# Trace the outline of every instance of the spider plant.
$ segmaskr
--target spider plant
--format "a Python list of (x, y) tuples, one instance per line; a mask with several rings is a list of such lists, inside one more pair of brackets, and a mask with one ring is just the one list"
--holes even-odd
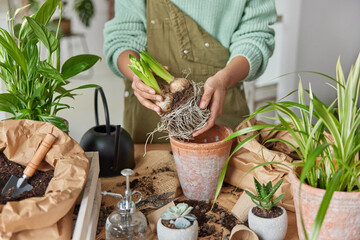
[[(360, 111), (357, 105), (359, 97), (360, 83), (360, 54), (355, 64), (351, 69), (346, 82), (339, 58), (336, 69), (336, 79), (324, 74), (316, 72), (311, 73), (319, 74), (328, 78), (336, 83), (337, 98), (328, 106), (314, 96), (310, 86), (308, 91), (304, 91), (301, 81), (299, 81), (298, 96), (298, 102), (281, 101), (277, 102), (270, 102), (258, 109), (243, 122), (245, 122), (256, 116), (271, 111), (275, 111), (279, 124), (263, 124), (244, 128), (230, 135), (226, 140), (256, 131), (288, 131), (295, 141), (298, 147), (283, 139), (266, 139), (264, 143), (275, 141), (284, 142), (293, 148), (301, 158), (300, 162), (291, 164), (303, 168), (299, 176), (300, 182), (300, 195), (301, 193), (301, 186), (304, 182), (314, 187), (326, 190), (310, 233), (307, 234), (301, 215), (303, 231), (306, 239), (317, 239), (334, 191), (341, 191), (351, 192), (360, 190), (360, 164), (356, 156), (360, 149), (360, 134), (359, 130), (360, 120)], [(256, 133), (240, 142), (228, 159), (221, 173), (215, 198), (216, 199), (220, 191), (225, 175), (229, 159), (238, 150), (246, 143), (261, 133)], [(275, 162), (265, 162), (250, 170), (270, 164), (283, 164)], [(308, 92), (309, 104), (305, 104), (305, 96), (304, 92)]]
[[(70, 108), (70, 105), (61, 103), (62, 99), (67, 97), (74, 98), (75, 94), (72, 91), (100, 86), (93, 84), (83, 85), (73, 89), (66, 89), (65, 86), (70, 83), (68, 79), (92, 67), (101, 58), (90, 54), (74, 56), (69, 59), (61, 66), (60, 61), (60, 43), (59, 30), (62, 12), (61, 0), (47, 0), (33, 16), (23, 18), (22, 23), (14, 26), (14, 20), (17, 14), (28, 6), (16, 10), (12, 16), (8, 12), (8, 24), (9, 32), (0, 27), (0, 77), (3, 81), (7, 89), (7, 93), (0, 93), (0, 110), (7, 112), (13, 115), (12, 119), (27, 119), (43, 121), (52, 123), (64, 131), (68, 130), (64, 121), (56, 116), (60, 110)], [(52, 32), (47, 26), (57, 7), (59, 9), (60, 15), (60, 20), (56, 32)], [(42, 53), (47, 56), (42, 59)]]

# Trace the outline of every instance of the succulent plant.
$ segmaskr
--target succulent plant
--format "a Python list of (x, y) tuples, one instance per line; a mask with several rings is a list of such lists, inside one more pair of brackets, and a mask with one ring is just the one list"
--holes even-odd
[(246, 190), (245, 189), (246, 194), (250, 196), (252, 201), (260, 208), (264, 210), (269, 211), (283, 198), (285, 194), (284, 193), (279, 196), (274, 200), (272, 201), (273, 196), (276, 191), (280, 186), (283, 181), (283, 177), (273, 186), (271, 181), (269, 181), (266, 185), (264, 184), (261, 185), (256, 179), (254, 176), (254, 181), (256, 190), (258, 196), (256, 196), (250, 192)]
[(196, 219), (195, 215), (190, 213), (193, 208), (194, 207), (192, 207), (185, 203), (180, 203), (175, 206), (172, 206), (166, 211), (161, 215), (161, 219), (166, 220), (170, 220), (170, 223), (174, 224), (177, 229), (184, 229), (190, 226), (192, 222), (196, 220)]

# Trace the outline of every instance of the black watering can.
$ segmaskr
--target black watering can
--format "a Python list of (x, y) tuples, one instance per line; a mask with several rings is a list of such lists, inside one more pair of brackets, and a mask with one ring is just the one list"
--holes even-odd
[[(105, 96), (102, 88), (97, 88), (95, 91), (95, 118), (96, 126), (88, 130), (82, 137), (80, 141), (80, 144), (84, 151), (95, 151), (99, 152), (100, 168), (100, 177), (104, 177), (119, 176), (122, 169), (135, 167), (134, 156), (134, 145), (129, 133), (124, 130), (120, 125), (110, 125), (109, 113)], [(106, 123), (106, 125), (99, 125), (98, 114), (98, 92), (100, 92), (103, 104)]]

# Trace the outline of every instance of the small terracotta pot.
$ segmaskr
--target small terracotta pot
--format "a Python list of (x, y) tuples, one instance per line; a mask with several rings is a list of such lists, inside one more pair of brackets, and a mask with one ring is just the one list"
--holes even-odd
[(222, 125), (216, 125), (206, 132), (198, 136), (192, 142), (186, 142), (178, 140), (174, 138), (170, 138), (170, 142), (174, 157), (178, 175), (183, 192), (187, 198), (199, 201), (213, 199), (215, 195), (218, 179), (222, 169), (229, 155), (231, 149), (232, 141), (221, 141), (234, 132), (229, 127)]
[[(334, 192), (333, 196), (323, 222), (318, 239), (321, 240), (334, 240), (343, 239), (352, 240), (359, 239), (360, 233), (360, 192)], [(300, 200), (301, 203), (303, 218), (306, 230), (308, 234), (310, 233), (312, 226), (325, 192), (325, 190), (312, 187), (306, 184), (302, 184), (301, 195), (299, 200), (299, 192), (300, 180), (292, 171), (289, 174), (289, 178), (291, 183), (295, 206), (297, 222), (298, 233), (301, 240), (305, 239), (301, 224), (300, 213)], [(299, 174), (302, 169), (296, 169)]]

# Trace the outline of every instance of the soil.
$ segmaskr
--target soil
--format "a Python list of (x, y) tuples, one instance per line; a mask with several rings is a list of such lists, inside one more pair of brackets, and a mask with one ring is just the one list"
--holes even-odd
[[(216, 237), (220, 237), (221, 240), (222, 234), (221, 232), (221, 238), (218, 232), (215, 234), (216, 231), (215, 224), (218, 224), (225, 228), (231, 232), (232, 228), (236, 225), (240, 223), (231, 213), (219, 206), (215, 203), (211, 212), (210, 210), (212, 205), (213, 204), (209, 201), (184, 200), (183, 202), (193, 207), (192, 213), (196, 216), (199, 226), (199, 237), (205, 237), (209, 236)], [(218, 234), (219, 236), (214, 236)]]
[(177, 92), (173, 94), (173, 99), (171, 107), (169, 111), (170, 112), (174, 111), (176, 109), (180, 106), (185, 104), (188, 100), (190, 98), (193, 96), (194, 96), (194, 92), (193, 87), (191, 84), (189, 87), (180, 92)]
[(271, 209), (270, 211), (264, 210), (256, 206), (257, 207), (254, 207), (252, 211), (254, 215), (255, 215), (262, 218), (274, 218), (278, 217), (282, 215), (283, 211), (282, 209), (276, 206)]
[[(171, 220), (161, 220), (162, 223), (165, 227), (173, 229), (176, 229), (175, 224), (171, 223)], [(193, 222), (191, 220), (190, 223), (191, 223), (189, 227), (192, 226)]]
[[(29, 179), (28, 178), (28, 183), (33, 186), (33, 190), (25, 192), (19, 195), (14, 197), (6, 196), (0, 196), (0, 204), (4, 204), (9, 201), (17, 201), (32, 197), (39, 197), (44, 196), (47, 187), (54, 174), (53, 170), (44, 172), (40, 171), (36, 171), (34, 175)], [(0, 152), (0, 190), (2, 191), (3, 188), (12, 175), (13, 175), (19, 178), (22, 177), (25, 167), (19, 164), (13, 162), (7, 159), (3, 152)]]

